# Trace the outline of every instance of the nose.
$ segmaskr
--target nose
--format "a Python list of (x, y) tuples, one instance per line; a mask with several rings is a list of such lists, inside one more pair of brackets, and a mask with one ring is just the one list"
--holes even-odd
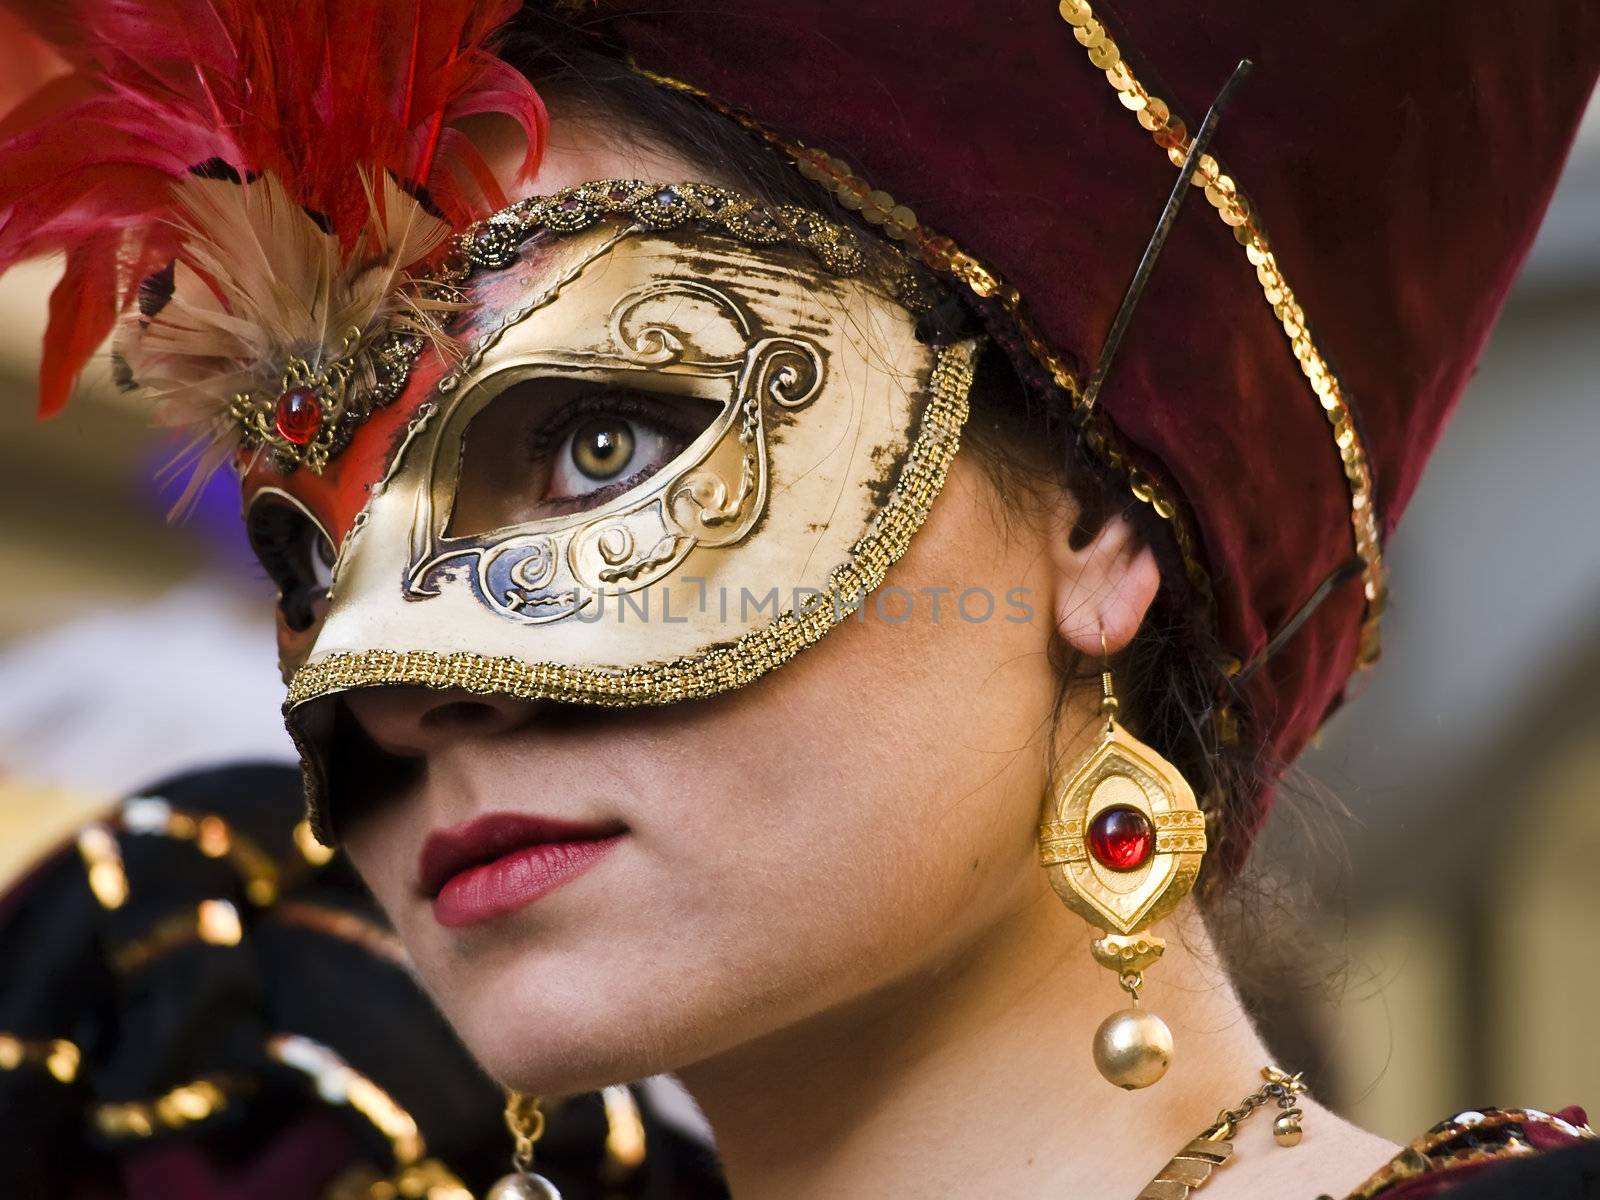
[(389, 754), (408, 757), (423, 757), (464, 739), (491, 737), (515, 729), (528, 720), (535, 706), (501, 696), (475, 694), (457, 689), (436, 689), (414, 686), (387, 686), (354, 690), (344, 698), (355, 720), (378, 747)]

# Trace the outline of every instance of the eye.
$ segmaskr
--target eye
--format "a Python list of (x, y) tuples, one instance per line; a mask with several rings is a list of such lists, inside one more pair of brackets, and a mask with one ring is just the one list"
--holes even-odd
[(619, 413), (581, 419), (571, 424), (550, 461), (550, 476), (545, 498), (548, 502), (570, 502), (592, 497), (607, 485), (626, 480), (626, 486), (608, 491), (609, 496), (643, 481), (683, 451), (698, 430), (690, 431), (680, 427), (682, 413), (664, 413), (627, 418)]
[(604, 390), (578, 396), (545, 419), (528, 412), (533, 421), (529, 441), (529, 480), (541, 474), (547, 478), (542, 501), (554, 511), (570, 511), (593, 506), (638, 484), (682, 453), (706, 421), (689, 421), (681, 398), (670, 400), (636, 391)]
[(316, 522), (295, 505), (274, 497), (265, 497), (251, 506), (247, 530), (252, 549), (280, 593), (279, 603), (285, 622), (292, 631), (301, 632), (311, 627), (317, 618), (316, 605), (327, 597), (331, 582), (335, 552), (331, 542)]
[(681, 455), (719, 412), (720, 404), (700, 398), (560, 380), (532, 379), (507, 388), (474, 417), (466, 435), (449, 532), (467, 534), (595, 508), (641, 484)]
[[(561, 462), (556, 465), (558, 477), (567, 459), (583, 478), (598, 482), (610, 481), (623, 472), (633, 460), (637, 441), (632, 423), (618, 418), (599, 418), (583, 421), (570, 436)], [(576, 488), (558, 478), (553, 482), (555, 490), (571, 496), (581, 489), (581, 484)]]

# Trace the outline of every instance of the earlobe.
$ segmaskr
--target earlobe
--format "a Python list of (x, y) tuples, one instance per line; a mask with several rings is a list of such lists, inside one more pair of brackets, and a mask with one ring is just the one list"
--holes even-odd
[(1103, 648), (1114, 654), (1130, 644), (1159, 590), (1160, 572), (1153, 552), (1125, 515), (1110, 517), (1082, 547), (1073, 547), (1064, 526), (1053, 539), (1052, 549), (1056, 602), (1053, 609), (1058, 633), (1064, 642), (1080, 653), (1099, 657)]

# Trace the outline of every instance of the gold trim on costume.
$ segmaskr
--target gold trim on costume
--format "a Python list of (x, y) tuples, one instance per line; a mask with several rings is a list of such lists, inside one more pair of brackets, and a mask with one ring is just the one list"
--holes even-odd
[(1452, 1153), (1447, 1150), (1450, 1144), (1465, 1137), (1511, 1126), (1542, 1125), (1574, 1139), (1591, 1140), (1598, 1136), (1590, 1126), (1577, 1126), (1557, 1116), (1535, 1109), (1490, 1109), (1464, 1111), (1436, 1128), (1415, 1138), (1397, 1155), (1350, 1193), (1345, 1200), (1374, 1200), (1393, 1185), (1470, 1160), (1507, 1157), (1531, 1153), (1533, 1148), (1524, 1135), (1508, 1134), (1508, 1141), (1495, 1145), (1480, 1145), (1473, 1142), (1462, 1152)]
[[(412, 962), (402, 942), (393, 932), (355, 913), (299, 901), (279, 901), (267, 915), (271, 919), (350, 944), (409, 973), (412, 969)], [(309, 825), (302, 820), (301, 825), (307, 828), (309, 837)]]
[(93, 1121), (99, 1132), (109, 1138), (148, 1138), (162, 1132), (179, 1130), (207, 1120), (226, 1109), (231, 1101), (231, 1095), (250, 1086), (249, 1082), (225, 1075), (212, 1075), (199, 1078), (170, 1090), (153, 1099), (99, 1104), (92, 1108)]
[(351, 1067), (338, 1053), (321, 1043), (297, 1034), (277, 1034), (267, 1040), (267, 1053), (271, 1058), (308, 1076), (320, 1098), (331, 1105), (346, 1105), (364, 1117), (389, 1141), (395, 1173), (387, 1179), (363, 1164), (351, 1168), (327, 1190), (331, 1200), (392, 1200), (397, 1196), (425, 1196), (432, 1200), (472, 1200), (471, 1190), (439, 1159), (426, 1157), (427, 1144), (414, 1117), (370, 1078)]
[(140, 796), (124, 801), (117, 821), (126, 834), (137, 836), (161, 836), (193, 844), (203, 856), (228, 862), (239, 875), (250, 903), (259, 907), (270, 905), (277, 898), (279, 887), (279, 868), (274, 859), (217, 815), (176, 808), (160, 796)]
[(293, 839), (296, 847), (304, 860), (314, 869), (320, 868), (332, 860), (336, 852), (317, 841), (309, 821), (303, 819), (294, 826)]
[(76, 845), (84, 864), (89, 887), (101, 907), (108, 910), (116, 910), (126, 902), (129, 892), (129, 884), (118, 841), (110, 825), (102, 820), (84, 825), (78, 832)]
[(608, 1168), (615, 1174), (627, 1175), (644, 1164), (647, 1151), (647, 1137), (642, 1115), (630, 1089), (625, 1085), (612, 1085), (602, 1089), (601, 1096), (607, 1123), (606, 1151)]
[(227, 899), (201, 900), (193, 909), (173, 914), (159, 922), (149, 934), (120, 946), (110, 957), (114, 970), (125, 974), (141, 969), (167, 953), (195, 942), (223, 948), (238, 946), (243, 938), (243, 927), (237, 907)]
[(352, 1067), (335, 1051), (321, 1043), (300, 1035), (278, 1034), (268, 1039), (266, 1050), (269, 1057), (306, 1075), (315, 1085), (318, 1095), (331, 1104), (344, 1104), (361, 1114), (388, 1139), (396, 1166), (403, 1167), (417, 1163), (426, 1154), (426, 1142), (414, 1118), (382, 1088)]
[(26, 1039), (7, 1033), (0, 1032), (0, 1071), (14, 1071), (26, 1066), (38, 1066), (59, 1083), (69, 1084), (75, 1081), (83, 1056), (77, 1044), (64, 1039)]

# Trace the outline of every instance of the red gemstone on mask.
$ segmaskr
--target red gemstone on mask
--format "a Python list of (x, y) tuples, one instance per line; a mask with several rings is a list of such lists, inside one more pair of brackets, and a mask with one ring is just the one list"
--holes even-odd
[(1114, 870), (1125, 871), (1136, 869), (1149, 860), (1154, 848), (1154, 831), (1149, 817), (1138, 809), (1128, 806), (1113, 806), (1100, 811), (1090, 823), (1088, 831), (1088, 848), (1095, 859), (1103, 865)]
[(321, 406), (316, 392), (308, 387), (301, 386), (286, 390), (278, 399), (274, 414), (275, 428), (284, 439), (295, 445), (306, 445), (314, 438), (322, 422)]

